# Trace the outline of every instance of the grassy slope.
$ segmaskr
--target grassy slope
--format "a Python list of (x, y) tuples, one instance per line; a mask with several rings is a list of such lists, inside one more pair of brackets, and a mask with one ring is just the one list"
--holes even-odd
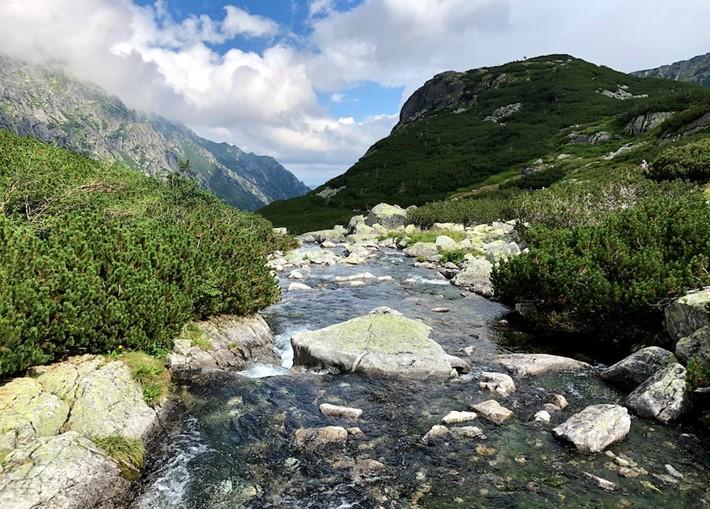
[[(287, 226), (296, 232), (331, 226), (346, 219), (356, 211), (366, 209), (382, 201), (396, 202), (401, 205), (419, 205), (470, 189), (499, 174), (515, 175), (540, 156), (551, 159), (563, 151), (587, 152), (586, 156), (595, 157), (613, 150), (630, 141), (630, 137), (623, 134), (624, 127), (635, 115), (649, 111), (679, 111), (700, 103), (710, 110), (710, 92), (693, 85), (663, 80), (640, 79), (563, 55), (556, 55), (512, 63), (482, 71), (469, 71), (465, 77), (468, 94), (477, 98), (476, 103), (465, 112), (437, 111), (397, 131), (377, 143), (349, 170), (303, 198), (276, 202), (259, 211), (278, 226)], [(575, 132), (596, 132), (603, 129), (621, 135), (622, 139), (594, 147), (564, 147), (573, 125)], [(516, 102), (522, 102), (522, 109), (501, 126), (482, 120), (498, 108)], [(650, 97), (623, 101), (600, 95), (601, 90), (617, 91), (617, 85), (627, 85), (631, 93)], [(326, 186), (343, 189), (327, 201), (315, 195)], [(507, 83), (497, 88), (490, 86), (491, 81), (502, 74), (506, 75)]]

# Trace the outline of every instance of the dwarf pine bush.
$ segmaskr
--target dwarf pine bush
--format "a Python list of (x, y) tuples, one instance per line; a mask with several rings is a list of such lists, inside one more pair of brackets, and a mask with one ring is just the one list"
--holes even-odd
[(0, 376), (11, 375), (35, 364), (47, 362), (69, 353), (85, 352), (102, 353), (121, 348), (153, 352), (170, 348), (172, 339), (186, 322), (220, 313), (249, 314), (275, 301), (279, 290), (265, 263), (265, 254), (282, 246), (266, 220), (225, 205), (190, 181), (175, 176), (164, 180), (146, 177), (122, 166), (103, 163), (30, 139), (0, 131), (0, 362)]

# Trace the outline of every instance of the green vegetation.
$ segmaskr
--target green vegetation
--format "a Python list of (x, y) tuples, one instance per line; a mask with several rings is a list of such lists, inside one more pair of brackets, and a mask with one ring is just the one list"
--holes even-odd
[(515, 218), (512, 203), (517, 194), (515, 191), (501, 192), (487, 193), (476, 197), (437, 201), (424, 205), (409, 213), (408, 217), (411, 222), (423, 228), (430, 228), (435, 222), (448, 222), (469, 225), (473, 225)]
[[(187, 322), (220, 313), (249, 314), (276, 301), (279, 289), (265, 264), (266, 253), (285, 246), (290, 240), (273, 235), (271, 225), (259, 217), (227, 206), (192, 182), (173, 176), (164, 181), (145, 177), (123, 166), (104, 164), (40, 142), (0, 131), (0, 358), (0, 376), (12, 375), (30, 366), (51, 361), (71, 352), (105, 353), (122, 348), (155, 353), (172, 347), (172, 339)], [(150, 389), (145, 396), (152, 400), (159, 395)]]
[[(551, 55), (465, 73), (460, 76), (464, 90), (449, 109), (431, 108), (415, 121), (397, 129), (388, 137), (375, 143), (351, 169), (302, 198), (273, 203), (259, 211), (277, 226), (286, 226), (294, 232), (325, 228), (347, 221), (348, 217), (384, 201), (406, 206), (440, 201), (458, 192), (502, 183), (500, 175), (519, 175), (539, 157), (559, 168), (539, 171), (506, 186), (528, 189), (547, 186), (573, 169), (593, 174), (623, 162), (651, 160), (658, 149), (649, 140), (662, 134), (655, 131), (634, 137), (626, 132), (626, 125), (637, 116), (648, 113), (675, 111), (682, 122), (710, 103), (710, 91), (692, 84), (637, 78), (564, 55)], [(483, 201), (470, 208), (468, 202), (447, 206), (429, 206), (413, 215), (424, 226), (437, 220), (476, 222), (507, 217), (499, 199)], [(568, 135), (575, 133), (590, 134), (604, 130), (618, 138), (596, 145), (573, 145)], [(484, 120), (497, 109), (515, 103), (521, 103), (520, 110), (499, 124)], [(616, 92), (624, 85), (635, 99), (622, 100), (605, 96), (602, 91)], [(600, 157), (630, 143), (634, 146), (611, 161)], [(328, 200), (318, 196), (326, 187), (340, 190)], [(578, 156), (591, 165), (585, 169)], [(563, 153), (574, 157), (556, 160)]]
[(707, 365), (707, 364), (698, 358), (693, 357), (688, 360), (687, 367), (687, 388), (689, 392), (691, 392), (700, 387), (706, 387), (710, 386), (710, 370)]
[(140, 474), (140, 470), (144, 462), (145, 450), (143, 444), (140, 440), (125, 437), (118, 435), (94, 438), (93, 442), (118, 464), (120, 470), (123, 476), (131, 480), (137, 479)]
[(697, 188), (681, 197), (662, 193), (640, 200), (635, 206), (603, 215), (594, 224), (561, 228), (534, 226), (522, 234), (530, 247), (530, 253), (513, 259), (494, 270), (493, 279), (496, 295), (504, 302), (510, 304), (521, 302), (533, 304), (537, 312), (537, 325), (553, 331), (600, 333), (619, 336), (623, 330), (659, 330), (663, 312), (660, 305), (690, 289), (710, 284), (710, 207)]
[(127, 352), (118, 358), (130, 368), (133, 379), (141, 385), (145, 401), (151, 406), (155, 406), (163, 402), (168, 394), (170, 387), (170, 375), (164, 364), (164, 362), (156, 358), (141, 352)]
[(418, 231), (410, 233), (403, 231), (390, 231), (384, 238), (393, 238), (399, 241), (404, 238), (408, 238), (411, 244), (419, 242), (432, 243), (436, 241), (437, 237), (442, 236), (447, 236), (456, 242), (464, 240), (466, 236), (464, 232), (441, 229), (432, 229), (434, 230), (422, 231)]
[(706, 138), (679, 146), (672, 146), (662, 152), (653, 162), (649, 170), (649, 176), (654, 179), (661, 180), (683, 179), (701, 183), (710, 181), (710, 138)]
[(180, 339), (185, 339), (190, 341), (192, 345), (206, 351), (212, 350), (213, 348), (206, 333), (201, 329), (199, 325), (194, 322), (188, 322), (183, 328), (179, 336)]

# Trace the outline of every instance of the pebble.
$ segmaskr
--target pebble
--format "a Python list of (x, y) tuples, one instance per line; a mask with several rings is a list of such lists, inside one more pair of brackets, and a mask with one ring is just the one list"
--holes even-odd
[(434, 308), (430, 311), (437, 313), (446, 313), (450, 312), (450, 310), (449, 308), (441, 307), (436, 307), (438, 308)]
[(592, 480), (601, 488), (607, 491), (614, 491), (616, 488), (616, 484), (611, 481), (602, 478), (594, 475), (588, 472), (583, 472), (585, 476)]

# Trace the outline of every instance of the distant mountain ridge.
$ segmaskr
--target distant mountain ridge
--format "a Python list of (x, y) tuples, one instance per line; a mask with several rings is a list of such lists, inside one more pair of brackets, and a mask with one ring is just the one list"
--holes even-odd
[(119, 98), (110, 96), (99, 87), (70, 78), (63, 74), (23, 63), (0, 54), (0, 126), (21, 135), (30, 135), (68, 149), (87, 154), (97, 158), (121, 162), (151, 175), (158, 175), (180, 171), (181, 161), (189, 160), (190, 172), (208, 189), (229, 204), (249, 210), (254, 210), (276, 200), (302, 196), (309, 189), (274, 158), (245, 152), (233, 145), (215, 142), (202, 138), (185, 126), (156, 115), (137, 112), (126, 107)]
[(710, 53), (686, 60), (680, 61), (653, 69), (644, 70), (631, 73), (633, 76), (648, 78), (662, 78), (696, 83), (706, 87), (710, 87)]
[[(550, 160), (552, 166), (561, 164), (590, 145), (602, 162), (623, 157), (637, 157), (639, 161), (653, 150), (653, 142), (664, 143), (708, 132), (710, 128), (710, 90), (688, 83), (635, 77), (567, 55), (542, 56), (492, 67), (437, 74), (411, 95), (402, 107), (399, 120), (390, 135), (372, 145), (350, 169), (302, 197), (272, 203), (258, 211), (278, 226), (286, 226), (296, 232), (320, 229), (347, 222), (350, 217), (383, 202), (405, 206), (420, 205), (470, 191), (486, 182), (495, 182), (530, 171), (541, 158)], [(662, 131), (651, 137), (650, 131)]]

